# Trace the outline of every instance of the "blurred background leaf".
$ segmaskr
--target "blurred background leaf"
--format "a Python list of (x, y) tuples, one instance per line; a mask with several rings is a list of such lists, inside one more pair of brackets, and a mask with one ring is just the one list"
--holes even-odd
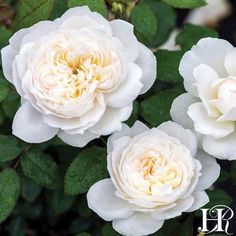
[(14, 31), (31, 26), (37, 22), (49, 19), (53, 11), (54, 6), (55, 2), (54, 0), (19, 0), (16, 11), (16, 17), (14, 23)]
[(106, 17), (107, 15), (107, 10), (106, 5), (104, 1), (105, 0), (95, 0), (97, 1), (91, 0), (68, 0), (68, 6), (69, 8), (79, 6), (87, 6), (89, 7), (91, 11), (95, 11), (100, 13), (101, 14)]
[(165, 2), (174, 7), (179, 8), (196, 8), (204, 6), (207, 4), (205, 0), (162, 0)]

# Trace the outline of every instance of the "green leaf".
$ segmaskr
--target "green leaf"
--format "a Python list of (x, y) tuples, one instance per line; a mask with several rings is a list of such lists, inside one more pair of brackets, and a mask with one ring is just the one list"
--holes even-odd
[(16, 138), (14, 136), (10, 135), (0, 135), (0, 162), (4, 162), (9, 161), (14, 159), (18, 156), (19, 156), (22, 150), (20, 144)]
[(151, 47), (157, 47), (164, 43), (168, 38), (170, 34), (175, 27), (176, 23), (176, 13), (173, 8), (166, 4), (167, 3), (156, 1), (158, 0), (145, 0), (144, 2), (149, 5), (153, 12), (154, 12), (157, 22), (157, 30), (154, 36), (151, 41), (149, 40), (146, 42), (145, 40), (145, 44)]
[(198, 26), (196, 25), (186, 24), (181, 32), (177, 35), (176, 39), (176, 43), (180, 45), (182, 50), (187, 51), (194, 45), (202, 38), (211, 37), (216, 38), (219, 36), (217, 32), (213, 29), (206, 27)]
[(91, 234), (84, 232), (82, 233), (80, 233), (75, 236), (93, 236)]
[(26, 202), (19, 202), (16, 207), (13, 213), (14, 215), (22, 217), (33, 220), (36, 219), (37, 219), (41, 216), (43, 208), (43, 203), (42, 201), (40, 202), (36, 202), (32, 203)]
[(1, 108), (0, 106), (0, 125), (2, 125), (3, 121), (4, 123), (5, 117)]
[(158, 50), (156, 54), (155, 54), (157, 58), (158, 64), (157, 76), (158, 80), (169, 83), (173, 84), (182, 82), (182, 78), (178, 72), (179, 64), (183, 54), (181, 51), (174, 51), (162, 50)]
[(81, 216), (84, 217), (89, 217), (92, 213), (91, 209), (88, 207), (87, 200), (86, 196), (84, 196), (80, 199), (79, 204), (78, 211)]
[(26, 226), (27, 228), (26, 221), (21, 217), (17, 217), (13, 219), (12, 219), (9, 226), (9, 236), (25, 236), (26, 232)]
[(60, 178), (59, 171), (59, 169), (56, 162), (55, 162), (51, 156), (38, 152), (29, 152), (21, 158), (21, 164), (24, 174), (36, 183), (43, 187), (51, 189), (57, 187), (57, 184)]
[(193, 235), (193, 215), (190, 215), (181, 225), (174, 233), (175, 236), (188, 236)]
[(14, 208), (19, 196), (20, 188), (20, 180), (17, 173), (14, 170), (10, 169), (6, 169), (1, 172), (0, 173), (0, 223), (1, 223), (9, 216), (11, 212)]
[(91, 0), (68, 0), (68, 7), (70, 8), (78, 6), (87, 6), (89, 7), (91, 11), (93, 11), (97, 12), (101, 14), (105, 17), (107, 16), (107, 10), (106, 5), (104, 0), (95, 0), (97, 1)]
[(51, 14), (51, 19), (55, 19), (61, 17), (61, 16), (67, 9), (67, 1), (63, 0), (55, 0), (55, 5), (52, 15)]
[(19, 0), (16, 11), (16, 16), (15, 20), (14, 29), (16, 31), (22, 28), (24, 28), (29, 27), (38, 22), (49, 19), (53, 11), (54, 5), (54, 0)]
[[(4, 79), (4, 77), (0, 71), (0, 102), (2, 102), (7, 96), (10, 89), (9, 90), (9, 86), (8, 82)], [(1, 35), (1, 31), (0, 33)]]
[(65, 186), (64, 184), (65, 193), (71, 195), (75, 195), (87, 192), (92, 185), (99, 180), (107, 177), (106, 164), (106, 150), (98, 147), (92, 147), (82, 152), (76, 157), (67, 170), (65, 177)]
[(217, 183), (222, 183), (229, 179), (230, 177), (230, 175), (227, 171), (221, 170), (219, 178), (217, 179)]
[(137, 31), (143, 35), (143, 36), (149, 40), (152, 40), (157, 31), (157, 20), (155, 15), (151, 8), (147, 4), (143, 3), (136, 5), (133, 9), (131, 13), (131, 21)]
[(169, 113), (171, 105), (174, 99), (183, 92), (180, 88), (180, 90), (176, 89), (167, 89), (169, 90), (165, 90), (161, 91), (155, 95), (149, 97), (145, 99), (141, 102), (141, 115), (144, 119), (146, 121), (153, 126), (156, 126), (162, 123), (162, 122), (170, 120), (170, 115)]
[(236, 161), (231, 161), (230, 177), (232, 184), (233, 185), (235, 186), (236, 184)]
[(8, 43), (8, 41), (12, 34), (10, 30), (3, 27), (0, 27), (0, 49), (7, 45)]
[(72, 234), (76, 234), (88, 231), (90, 229), (92, 222), (92, 218), (78, 218), (74, 219), (71, 223), (69, 228), (69, 232)]
[(42, 188), (38, 185), (36, 184), (27, 177), (23, 176), (23, 174), (22, 173), (21, 180), (21, 195), (26, 201), (30, 202), (34, 202), (38, 196), (39, 196), (42, 191)]
[(214, 189), (216, 190), (211, 191), (213, 190), (208, 190), (207, 193), (210, 199), (210, 201), (206, 206), (205, 204), (204, 208), (210, 208), (216, 205), (225, 205), (229, 206), (232, 202), (232, 198), (222, 189)]
[(164, 225), (160, 228), (160, 229), (159, 231), (152, 235), (155, 236), (171, 236), (175, 235), (176, 230), (180, 227), (181, 227), (181, 224), (175, 219), (172, 219), (165, 221)]
[(2, 106), (4, 113), (6, 116), (7, 117), (11, 119), (14, 117), (17, 110), (19, 106), (20, 102), (20, 98), (18, 94), (14, 91), (10, 91), (7, 96), (2, 103)]
[(111, 223), (106, 223), (102, 228), (102, 236), (119, 236), (122, 234), (120, 234), (114, 230)]
[(196, 8), (204, 6), (207, 4), (205, 0), (163, 0), (163, 1), (172, 6), (176, 8)]
[(64, 194), (63, 190), (56, 190), (48, 192), (47, 197), (48, 203), (51, 208), (56, 215), (59, 215), (64, 213), (71, 207), (75, 200), (75, 197), (73, 196), (69, 196)]

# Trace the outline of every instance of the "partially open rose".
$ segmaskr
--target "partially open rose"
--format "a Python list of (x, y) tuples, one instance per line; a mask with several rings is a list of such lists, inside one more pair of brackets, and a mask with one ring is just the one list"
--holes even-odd
[(194, 211), (206, 204), (209, 200), (207, 195), (204, 190), (211, 186), (218, 177), (220, 172), (220, 167), (212, 157), (201, 151), (197, 151), (197, 142), (196, 138), (192, 132), (173, 122), (165, 122), (156, 128), (150, 129), (138, 121), (131, 129), (125, 124), (120, 132), (116, 132), (108, 139), (108, 170), (110, 175), (110, 179), (104, 179), (94, 184), (90, 189), (87, 196), (89, 207), (105, 220), (113, 222), (113, 228), (123, 235), (138, 236), (151, 234), (158, 230), (163, 224), (164, 220), (176, 217), (182, 214), (182, 212), (189, 212)]
[(181, 61), (179, 70), (184, 79), (185, 89), (189, 92), (180, 96), (173, 102), (171, 113), (173, 120), (181, 124), (185, 127), (194, 129), (201, 137), (203, 147), (206, 152), (218, 158), (231, 160), (236, 159), (236, 132), (235, 128), (236, 116), (236, 50), (231, 44), (224, 40), (211, 38), (206, 38), (200, 40), (191, 50), (184, 55)]
[(14, 119), (13, 126), (13, 133), (27, 142), (38, 143), (48, 140), (57, 135), (68, 144), (81, 147), (85, 145), (91, 140), (100, 136), (109, 134), (121, 128), (121, 122), (128, 119), (132, 111), (132, 103), (137, 96), (147, 91), (152, 85), (156, 77), (156, 59), (150, 50), (138, 42), (133, 32), (133, 26), (127, 22), (120, 20), (109, 22), (99, 14), (91, 11), (86, 7), (77, 7), (69, 10), (60, 18), (53, 21), (43, 21), (29, 28), (21, 30), (14, 34), (8, 46), (2, 49), (2, 64), (5, 77), (15, 86), (22, 99), (22, 103)]

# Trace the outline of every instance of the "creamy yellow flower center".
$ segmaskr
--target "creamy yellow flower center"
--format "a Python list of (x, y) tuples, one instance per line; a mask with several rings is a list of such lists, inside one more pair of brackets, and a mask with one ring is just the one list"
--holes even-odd
[(157, 200), (163, 201), (164, 196), (170, 196), (173, 192), (177, 195), (184, 190), (189, 183), (190, 179), (192, 178), (194, 165), (191, 155), (188, 149), (176, 140), (170, 137), (165, 136), (162, 132), (157, 131), (153, 131), (153, 135), (152, 133), (148, 135), (133, 140), (123, 152), (122, 156), (122, 160), (120, 164), (121, 176), (122, 185), (126, 185), (130, 190), (126, 193), (131, 197), (133, 192), (142, 198), (151, 198)]
[(138, 159), (139, 165), (139, 171), (144, 181), (146, 181), (148, 185), (147, 191), (146, 193), (150, 195), (157, 194), (158, 188), (161, 188), (165, 186), (171, 187), (173, 189), (177, 188), (180, 184), (181, 183), (182, 175), (181, 171), (177, 164), (173, 163), (175, 162), (170, 162), (166, 161), (164, 157), (159, 153), (152, 153), (152, 156), (144, 157), (139, 160)]
[(64, 67), (68, 72), (66, 70), (66, 80), (65, 82), (66, 86), (65, 95), (64, 93), (65, 98), (75, 98), (81, 96), (89, 87), (93, 82), (98, 82), (96, 83), (102, 82), (104, 77), (102, 76), (102, 72), (103, 68), (109, 65), (109, 60), (105, 62), (104, 58), (95, 52), (93, 54), (88, 52), (82, 55), (73, 55), (73, 52), (69, 51), (65, 51), (59, 50), (57, 53), (56, 51), (53, 60), (54, 66), (59, 67)]
[(102, 93), (110, 93), (116, 89), (126, 76), (126, 71), (120, 51), (120, 45), (112, 38), (106, 37), (98, 31), (92, 32), (88, 30), (79, 34), (73, 31), (63, 31), (55, 32), (46, 37), (41, 41), (34, 44), (32, 50), (36, 51), (32, 55), (30, 67), (29, 84), (33, 84), (33, 96), (35, 96), (39, 106), (50, 111), (49, 112), (55, 113), (60, 116), (67, 117), (75, 117), (85, 113), (92, 107), (98, 95)]

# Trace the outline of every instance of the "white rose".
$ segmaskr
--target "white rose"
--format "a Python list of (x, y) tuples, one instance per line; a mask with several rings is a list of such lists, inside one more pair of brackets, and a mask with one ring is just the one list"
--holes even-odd
[(211, 38), (206, 38), (201, 40), (188, 52), (184, 55), (181, 61), (179, 70), (184, 79), (185, 88), (188, 93), (182, 95), (175, 99), (172, 105), (171, 112), (172, 119), (187, 128), (194, 128), (197, 132), (202, 141), (203, 149), (208, 153), (218, 158), (231, 160), (236, 159), (236, 132), (235, 128), (236, 114), (236, 50), (231, 44), (224, 40)]
[(88, 204), (90, 208), (106, 221), (113, 221), (113, 226), (115, 230), (124, 235), (133, 236), (138, 236), (151, 234), (158, 230), (163, 225), (164, 220), (176, 217), (182, 214), (182, 212), (191, 212), (205, 205), (209, 200), (207, 195), (204, 190), (210, 187), (218, 177), (220, 172), (220, 168), (215, 159), (211, 157), (202, 151), (197, 152), (197, 141), (192, 132), (171, 121), (162, 124), (156, 128), (150, 129), (138, 120), (132, 128), (124, 125), (121, 131), (114, 133), (108, 140), (108, 170), (111, 178), (102, 180), (94, 184), (87, 193)]
[(156, 60), (152, 52), (142, 44), (138, 42), (133, 32), (133, 26), (126, 21), (118, 20), (108, 21), (99, 14), (90, 11), (88, 7), (76, 7), (68, 10), (62, 17), (52, 21), (43, 21), (29, 28), (18, 31), (10, 40), (10, 44), (1, 50), (2, 58), (2, 64), (5, 77), (14, 85), (22, 98), (20, 107), (15, 116), (13, 123), (13, 133), (27, 142), (38, 143), (46, 141), (57, 135), (65, 142), (71, 145), (80, 147), (84, 146), (91, 140), (97, 138), (101, 135), (107, 135), (121, 128), (121, 122), (128, 119), (132, 111), (132, 103), (138, 95), (146, 92), (152, 85), (156, 77)]

